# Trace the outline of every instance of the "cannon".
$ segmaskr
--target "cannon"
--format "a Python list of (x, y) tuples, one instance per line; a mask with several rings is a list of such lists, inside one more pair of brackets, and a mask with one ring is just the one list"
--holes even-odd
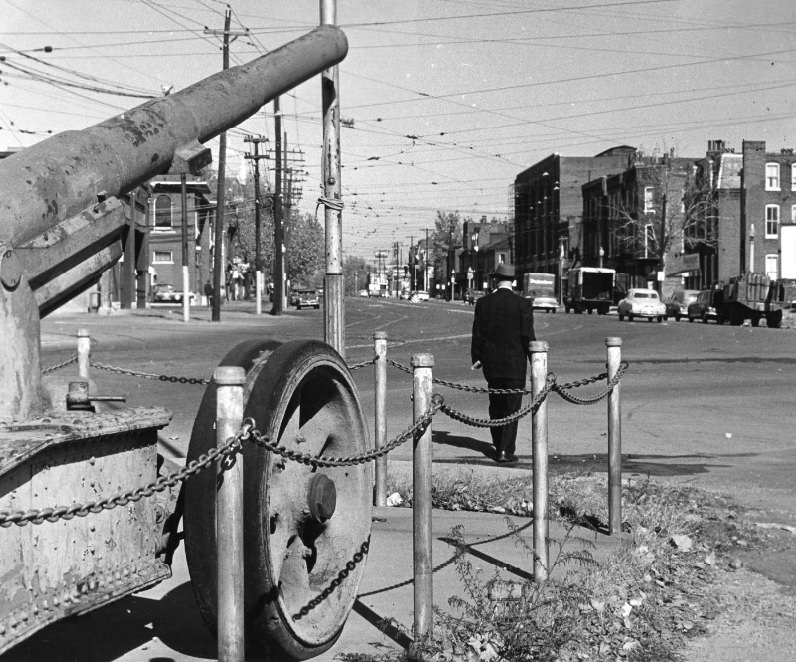
[[(52, 622), (99, 607), (170, 577), (171, 553), (184, 536), (191, 580), (200, 611), (212, 629), (216, 622), (215, 496), (219, 479), (214, 465), (176, 484), (157, 482), (170, 471), (157, 449), (157, 432), (169, 423), (171, 413), (159, 407), (68, 407), (64, 379), (42, 376), (40, 360), (40, 318), (91, 285), (121, 257), (126, 222), (120, 197), (157, 174), (196, 172), (210, 162), (210, 151), (203, 143), (256, 113), (265, 103), (342, 60), (348, 51), (345, 35), (334, 26), (323, 26), (248, 64), (223, 71), (170, 96), (154, 99), (87, 129), (58, 134), (0, 162), (0, 466), (0, 654)], [(337, 640), (355, 599), (367, 552), (371, 514), (368, 466), (317, 468), (288, 463), (253, 443), (241, 449), (245, 469), (244, 552), (246, 643), (255, 652), (275, 649), (297, 660), (325, 651)], [(344, 361), (331, 347), (318, 341), (262, 341), (235, 346), (220, 363), (246, 368), (245, 415), (254, 419), (260, 431), (278, 444), (315, 454), (350, 455), (365, 451), (369, 442), (356, 389)], [(215, 444), (216, 384), (211, 383), (205, 392), (190, 441), (188, 461), (201, 457)]]

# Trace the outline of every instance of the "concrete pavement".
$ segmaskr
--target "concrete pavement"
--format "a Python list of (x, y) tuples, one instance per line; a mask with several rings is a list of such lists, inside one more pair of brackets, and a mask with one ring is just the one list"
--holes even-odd
[[(149, 590), (127, 598), (92, 613), (51, 626), (1, 657), (1, 662), (32, 662), (40, 660), (121, 661), (134, 662), (170, 660), (183, 662), (217, 658), (215, 641), (201, 620), (193, 598), (182, 546), (175, 557), (172, 578)], [(412, 535), (413, 510), (406, 508), (376, 508), (374, 512), (369, 555), (358, 598), (336, 645), (315, 660), (330, 662), (342, 653), (383, 653), (385, 648), (397, 650), (410, 644), (414, 610)], [(460, 525), (473, 565), (481, 569), (485, 581), (498, 569), (504, 579), (522, 581), (533, 577), (532, 538), (532, 519), (512, 518), (520, 532), (513, 536), (503, 514), (456, 512), (434, 510), (432, 519), (433, 603), (444, 610), (451, 595), (466, 596), (454, 562), (456, 548), (452, 539), (453, 528)], [(122, 334), (138, 338), (150, 337), (153, 327), (181, 320), (181, 311), (174, 308), (173, 317), (159, 309), (116, 313), (97, 319), (88, 318), (93, 340), (99, 347)], [(462, 464), (457, 461), (460, 455), (448, 455), (448, 447), (438, 445), (440, 463), (434, 465), (434, 475), (503, 479), (514, 475), (531, 481), (530, 457), (523, 457), (519, 467), (509, 467), (486, 461)], [(567, 530), (558, 524), (550, 525), (551, 559), (557, 558), (559, 550), (587, 550), (597, 558), (606, 557), (622, 543), (618, 539), (584, 529)], [(41, 342), (45, 350), (67, 350), (75, 348), (75, 319), (62, 326), (45, 321)], [(404, 460), (390, 460), (390, 473), (395, 476), (411, 476), (411, 463)], [(229, 324), (247, 323), (252, 315), (225, 311)], [(263, 318), (254, 318), (257, 324), (271, 323)]]

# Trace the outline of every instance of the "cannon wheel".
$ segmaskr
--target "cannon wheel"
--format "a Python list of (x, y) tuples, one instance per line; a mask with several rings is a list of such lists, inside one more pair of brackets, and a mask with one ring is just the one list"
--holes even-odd
[[(372, 516), (372, 469), (368, 463), (345, 467), (317, 468), (287, 460), (251, 442), (243, 442), (245, 491), (244, 506), (245, 605), (247, 646), (253, 654), (280, 652), (294, 659), (306, 659), (324, 652), (336, 642), (355, 600), (368, 548)], [(345, 457), (368, 451), (368, 435), (357, 392), (343, 359), (330, 346), (318, 341), (259, 341), (242, 343), (229, 352), (220, 365), (236, 365), (247, 369), (244, 417), (252, 417), (258, 430), (281, 446), (314, 456)], [(214, 632), (217, 624), (216, 595), (215, 512), (216, 472), (209, 468), (186, 481), (184, 525), (187, 562), (201, 615)], [(195, 459), (215, 445), (215, 384), (208, 385), (191, 436), (188, 460)]]

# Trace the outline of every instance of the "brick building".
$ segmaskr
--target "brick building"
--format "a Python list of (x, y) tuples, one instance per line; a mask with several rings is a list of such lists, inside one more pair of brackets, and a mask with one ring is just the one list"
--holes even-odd
[(622, 288), (646, 286), (650, 282), (656, 283), (665, 263), (667, 275), (674, 281), (669, 289), (682, 285), (683, 276), (699, 275), (699, 268), (693, 269), (693, 261), (677, 260), (702, 245), (696, 232), (689, 234), (696, 222), (688, 217), (692, 210), (685, 205), (686, 192), (693, 180), (695, 159), (666, 156), (644, 156), (636, 153), (622, 172), (597, 179), (583, 185), (582, 239), (581, 266), (614, 268), (621, 276), (619, 284)]
[(463, 223), (462, 248), (459, 254), (458, 267), (456, 278), (458, 291), (462, 292), (468, 288), (482, 290), (488, 288), (488, 274), (494, 271), (498, 263), (513, 263), (513, 234), (511, 224), (504, 222), (490, 222), (483, 216), (479, 222), (468, 220)]
[(742, 144), (742, 159), (740, 209), (740, 234), (738, 244), (738, 262), (742, 270), (766, 273), (773, 278), (796, 278), (796, 159), (791, 148), (777, 152), (766, 152), (766, 142), (745, 140)]
[(590, 157), (570, 157), (552, 154), (517, 175), (514, 182), (514, 254), (519, 280), (525, 272), (562, 273), (562, 254), (568, 262), (580, 261), (583, 252), (582, 219), (582, 184), (603, 176), (621, 172), (627, 168), (628, 158), (636, 152), (635, 148), (623, 144)]
[[(183, 243), (181, 182), (179, 177), (164, 175), (150, 181), (149, 271), (151, 278), (150, 285), (157, 283), (170, 283), (178, 290), (182, 290), (182, 263)], [(209, 200), (210, 188), (206, 182), (192, 179), (186, 182), (187, 200), (187, 253), (191, 291), (201, 294), (204, 283), (211, 278), (211, 248), (213, 244), (213, 222), (215, 215), (215, 205)]]

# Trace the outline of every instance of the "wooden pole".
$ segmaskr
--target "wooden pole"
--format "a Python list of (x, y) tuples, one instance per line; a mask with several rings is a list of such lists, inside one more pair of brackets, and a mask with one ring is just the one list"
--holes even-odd
[[(621, 535), (622, 514), (621, 505), (621, 425), (620, 384), (616, 383), (608, 397), (608, 466), (609, 516), (609, 535)], [(614, 378), (620, 368), (622, 339), (618, 337), (608, 337), (605, 341), (607, 349), (607, 377), (609, 381)]]
[(90, 357), (90, 348), (91, 344), (89, 330), (82, 328), (77, 331), (77, 346), (78, 368), (79, 377), (87, 379), (89, 378)]
[[(387, 340), (387, 332), (377, 331), (374, 335), (374, 348), (376, 359), (374, 366), (375, 390), (375, 449), (383, 448), (386, 442), (386, 374), (387, 362), (386, 358)], [(376, 458), (375, 466), (374, 505), (380, 507), (386, 506), (387, 490), (387, 456)]]
[[(321, 76), (322, 92), (323, 134), (322, 179), (323, 197), (327, 201), (324, 205), (326, 262), (324, 306), (324, 340), (345, 358), (344, 284), (342, 266), (343, 255), (342, 244), (342, 228), (340, 122), (339, 71), (337, 65), (323, 71)], [(336, 25), (336, 0), (320, 0), (320, 25)]]
[[(243, 456), (239, 453), (231, 464), (219, 468), (220, 479), (217, 496), (216, 515), (217, 594), (218, 598), (218, 662), (243, 662), (245, 650), (244, 639), (244, 579), (242, 570), (244, 566), (243, 541)], [(242, 423), (244, 407), (243, 396), (243, 385), (245, 381), (245, 370), (239, 367), (221, 366), (214, 371), (213, 379), (217, 385), (216, 398), (216, 437), (217, 447), (225, 446), (230, 438), (237, 434)]]
[[(532, 417), (533, 485), (533, 523), (534, 577), (537, 582), (545, 581), (549, 573), (548, 531), (549, 527), (547, 514), (548, 508), (548, 447), (547, 402), (545, 398)], [(547, 376), (547, 365), (548, 343), (544, 341), (534, 341), (530, 343), (531, 359), (532, 391), (534, 399), (544, 389)]]
[[(432, 531), (432, 427), (430, 424), (421, 436), (414, 438), (413, 471), (413, 483), (414, 505), (413, 511), (414, 587), (414, 636), (416, 641), (424, 638), (432, 634), (433, 598)], [(433, 355), (424, 353), (412, 355), (414, 421), (419, 419), (431, 408)]]

